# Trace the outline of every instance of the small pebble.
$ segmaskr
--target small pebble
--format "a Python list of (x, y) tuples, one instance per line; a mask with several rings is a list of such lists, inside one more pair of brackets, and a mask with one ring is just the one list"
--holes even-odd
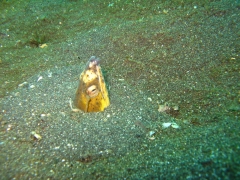
[(167, 128), (171, 126), (172, 123), (163, 123), (162, 126), (163, 128)]
[(32, 131), (31, 134), (34, 138), (34, 139), (38, 140), (38, 141), (42, 139), (42, 137), (34, 131)]
[(173, 123), (171, 124), (172, 128), (176, 129), (179, 128), (179, 125), (175, 124), (177, 123)]
[(26, 82), (24, 82), (18, 85), (19, 87), (23, 87), (27, 85), (29, 83)]
[(150, 131), (149, 134), (150, 137), (154, 135), (155, 133), (155, 131)]
[(165, 105), (159, 105), (158, 112), (164, 112), (171, 109), (170, 108), (170, 107), (164, 104)]
[(41, 76), (40, 76), (37, 81), (37, 82), (41, 80), (42, 79), (44, 78)]

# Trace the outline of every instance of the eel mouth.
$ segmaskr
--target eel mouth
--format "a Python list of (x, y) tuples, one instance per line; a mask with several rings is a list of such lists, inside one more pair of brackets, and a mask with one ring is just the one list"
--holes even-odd
[(91, 69), (97, 67), (95, 66), (99, 66), (100, 61), (98, 57), (97, 59), (95, 56), (92, 56), (89, 60), (87, 67)]

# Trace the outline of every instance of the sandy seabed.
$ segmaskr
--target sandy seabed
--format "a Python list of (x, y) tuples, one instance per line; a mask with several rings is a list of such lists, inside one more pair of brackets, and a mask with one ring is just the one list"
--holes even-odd
[[(206, 7), (188, 6), (184, 8), (162, 9), (160, 14), (128, 21), (113, 19), (103, 26), (97, 25), (87, 31), (76, 32), (74, 38), (69, 38), (63, 42), (47, 43), (47, 48), (24, 47), (29, 48), (28, 57), (34, 60), (40, 51), (44, 54), (40, 58), (43, 64), (48, 60), (55, 65), (38, 72), (19, 82), (16, 88), (1, 98), (1, 148), (0, 165), (1, 179), (158, 179), (236, 179), (240, 177), (240, 141), (239, 134), (240, 130), (239, 113), (240, 108), (239, 99), (239, 25), (239, 4), (235, 1), (216, 1), (209, 4), (213, 11), (205, 11)], [(79, 74), (84, 70), (87, 60), (93, 55), (100, 57), (104, 76), (108, 86), (111, 105), (104, 112), (94, 113), (72, 112), (68, 102), (73, 100), (78, 83)], [(1, 35), (3, 42), (13, 40)], [(164, 123), (171, 123), (176, 126), (164, 127)], [(9, 55), (2, 52), (3, 60)], [(42, 6), (47, 8), (47, 3)], [(37, 9), (41, 9), (39, 4)], [(76, 13), (73, 8), (72, 13)]]

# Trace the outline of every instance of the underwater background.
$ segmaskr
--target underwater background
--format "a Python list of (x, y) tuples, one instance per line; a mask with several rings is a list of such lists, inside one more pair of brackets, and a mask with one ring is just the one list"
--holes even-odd
[[(240, 83), (239, 79), (240, 21), (240, 0), (174, 0), (170, 1), (164, 0), (57, 0), (0, 0), (0, 108), (0, 179), (202, 179), (240, 179)], [(79, 83), (79, 76), (84, 69), (88, 60), (92, 56), (99, 57), (101, 66), (109, 92), (110, 104), (103, 112), (93, 113), (75, 112), (71, 110), (69, 102), (73, 100)]]

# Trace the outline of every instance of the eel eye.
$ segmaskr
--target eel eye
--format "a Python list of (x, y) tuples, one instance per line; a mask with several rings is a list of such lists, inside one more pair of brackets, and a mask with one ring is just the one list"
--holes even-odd
[(97, 96), (99, 92), (99, 91), (96, 85), (94, 85), (90, 86), (87, 90), (88, 97), (89, 96), (92, 98)]

